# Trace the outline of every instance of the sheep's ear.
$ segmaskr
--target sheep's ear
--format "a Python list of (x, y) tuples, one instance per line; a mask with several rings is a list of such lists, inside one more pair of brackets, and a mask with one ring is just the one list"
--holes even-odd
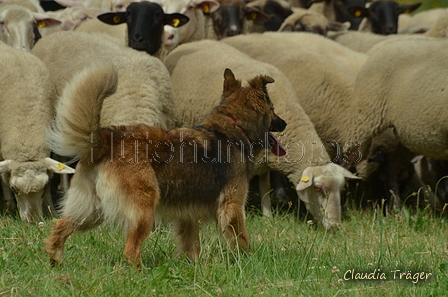
[(313, 179), (314, 171), (312, 167), (307, 167), (303, 172), (299, 183), (296, 188), (297, 191), (301, 191), (313, 185)]
[(126, 22), (127, 18), (126, 17), (126, 12), (112, 12), (110, 13), (105, 13), (97, 16), (98, 19), (103, 22), (110, 25), (118, 25)]
[(241, 87), (241, 81), (235, 79), (235, 77), (233, 73), (230, 69), (226, 68), (224, 74), (224, 82), (223, 91), (225, 92), (232, 91), (236, 89)]
[(164, 19), (164, 23), (165, 25), (169, 25), (176, 28), (180, 27), (188, 23), (189, 19), (188, 17), (182, 14), (178, 13), (174, 13), (172, 14), (165, 14)]
[(194, 0), (193, 3), (196, 7), (201, 9), (204, 13), (208, 14), (209, 13), (215, 12), (220, 6), (219, 2), (212, 0)]
[(76, 170), (66, 165), (55, 160), (50, 158), (46, 158), (45, 160), (48, 171), (49, 170), (55, 173), (62, 174), (74, 174)]
[(399, 6), (398, 12), (400, 13), (398, 14), (409, 13), (410, 13), (414, 11), (421, 6), (422, 3), (417, 3), (415, 4), (403, 5)]
[(5, 173), (10, 171), (10, 164), (13, 162), (10, 160), (5, 160), (0, 162), (0, 173)]
[(355, 18), (366, 17), (370, 16), (369, 15), (369, 10), (367, 8), (363, 7), (351, 7), (347, 9), (348, 12), (352, 14)]
[(245, 17), (247, 20), (251, 20), (258, 23), (263, 23), (270, 20), (270, 17), (261, 11), (261, 9), (257, 7), (251, 7), (245, 6), (244, 9), (244, 13)]
[(49, 27), (56, 26), (61, 24), (61, 21), (60, 21), (45, 14), (39, 13), (33, 13), (34, 17), (35, 23), (39, 28), (45, 27)]

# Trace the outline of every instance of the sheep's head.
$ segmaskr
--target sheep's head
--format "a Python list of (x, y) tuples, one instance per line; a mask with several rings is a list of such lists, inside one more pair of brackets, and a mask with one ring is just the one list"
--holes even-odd
[(102, 14), (98, 16), (98, 19), (103, 22), (110, 25), (127, 24), (128, 40), (128, 46), (139, 51), (145, 51), (151, 55), (156, 54), (162, 45), (162, 38), (164, 30), (164, 26), (167, 25), (175, 28), (180, 27), (188, 22), (189, 18), (179, 13), (166, 14), (158, 3), (144, 2), (135, 2), (130, 4), (127, 8), (125, 12), (115, 12)]
[[(198, 29), (202, 31), (202, 35), (205, 35), (205, 23), (204, 14), (208, 14), (216, 11), (219, 7), (219, 3), (214, 0), (154, 0), (160, 4), (165, 12), (170, 14), (175, 13), (180, 13), (188, 17), (190, 20), (187, 25), (180, 28), (171, 26), (165, 26), (164, 31), (163, 46), (169, 51), (173, 49), (178, 45), (191, 40)], [(200, 35), (200, 40), (205, 37)]]
[(20, 162), (12, 160), (7, 160), (0, 162), (0, 172), (5, 183), (9, 184), (11, 190), (15, 196), (19, 210), (21, 219), (25, 221), (31, 221), (42, 216), (42, 205), (44, 192), (48, 184), (50, 175), (54, 172), (57, 173), (74, 173), (74, 169), (71, 168), (49, 158), (45, 158), (37, 161)]
[(297, 190), (299, 194), (299, 198), (304, 202), (307, 208), (313, 216), (316, 221), (320, 221), (327, 231), (336, 228), (341, 221), (341, 205), (340, 192), (345, 184), (346, 179), (361, 179), (347, 170), (340, 166), (333, 163), (320, 166), (308, 167), (303, 171), (301, 179), (297, 186)]
[(39, 37), (37, 27), (60, 25), (59, 21), (41, 13), (35, 13), (21, 6), (12, 4), (2, 4), (0, 7), (0, 40), (9, 45), (15, 48), (30, 51), (36, 41)]

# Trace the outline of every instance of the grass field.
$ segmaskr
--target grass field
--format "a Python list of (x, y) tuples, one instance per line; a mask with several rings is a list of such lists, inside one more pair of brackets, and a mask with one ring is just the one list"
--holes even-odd
[[(253, 249), (249, 255), (243, 255), (227, 250), (225, 243), (220, 241), (214, 226), (202, 225), (202, 252), (200, 261), (196, 265), (175, 259), (175, 243), (169, 226), (159, 226), (145, 242), (143, 253), (144, 268), (140, 271), (128, 265), (122, 254), (124, 243), (122, 233), (110, 226), (103, 226), (87, 233), (76, 233), (66, 242), (65, 259), (62, 265), (51, 268), (46, 254), (42, 251), (43, 241), (52, 229), (53, 222), (49, 220), (41, 223), (27, 224), (8, 216), (0, 218), (0, 296), (260, 296), (448, 296), (448, 229), (447, 218), (434, 215), (430, 210), (422, 210), (412, 214), (406, 211), (393, 217), (378, 215), (382, 211), (372, 210), (357, 211), (349, 210), (338, 232), (328, 233), (314, 226), (308, 226), (304, 219), (298, 219), (292, 214), (276, 215), (274, 219), (268, 219), (253, 213), (248, 214), (247, 222)], [(360, 277), (372, 278), (368, 280), (355, 280)]]

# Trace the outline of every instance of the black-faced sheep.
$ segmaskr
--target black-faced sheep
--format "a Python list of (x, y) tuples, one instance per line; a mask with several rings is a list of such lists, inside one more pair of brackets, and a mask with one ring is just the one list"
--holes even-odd
[[(340, 191), (345, 183), (345, 178), (357, 178), (349, 172), (334, 164), (330, 164), (330, 159), (311, 122), (299, 104), (293, 88), (287, 78), (274, 66), (254, 60), (232, 47), (220, 42), (208, 40), (183, 44), (169, 54), (165, 61), (173, 82), (173, 87), (178, 109), (179, 121), (187, 127), (192, 127), (198, 124), (202, 117), (209, 112), (219, 99), (219, 94), (222, 83), (218, 75), (227, 67), (231, 68), (237, 76), (242, 78), (251, 77), (255, 73), (263, 73), (274, 78), (275, 82), (269, 89), (270, 97), (276, 107), (276, 113), (289, 123), (280, 139), (287, 148), (288, 154), (283, 157), (277, 157), (272, 154), (263, 155), (258, 165), (260, 175), (270, 170), (278, 171), (286, 175), (293, 184), (297, 185), (306, 179), (302, 174), (308, 167), (320, 169), (310, 169), (320, 173), (325, 168), (332, 168), (329, 177), (333, 185), (327, 188), (328, 182), (323, 185), (324, 189), (321, 191), (313, 186), (320, 175), (309, 176), (306, 182), (307, 190), (298, 192), (300, 198), (308, 203), (308, 207), (316, 219), (320, 219), (326, 229), (330, 229), (341, 220), (339, 213), (329, 213), (325, 211), (329, 199), (320, 199), (324, 197), (340, 197)], [(265, 209), (264, 213), (269, 214), (271, 209)]]
[(0, 42), (0, 64), (3, 68), (0, 72), (0, 108), (1, 112), (0, 121), (0, 170), (3, 181), (7, 188), (3, 188), (4, 199), (11, 199), (8, 189), (10, 188), (15, 195), (21, 219), (25, 221), (31, 221), (41, 217), (43, 213), (42, 204), (46, 203), (51, 208), (51, 202), (48, 198), (46, 188), (49, 181), (49, 176), (53, 173), (74, 173), (73, 169), (49, 158), (50, 152), (47, 142), (47, 131), (50, 127), (54, 114), (54, 105), (55, 99), (48, 69), (38, 58), (27, 52), (15, 49)]
[(413, 12), (420, 7), (421, 3), (405, 5), (400, 5), (393, 1), (382, 0), (373, 2), (367, 9), (365, 6), (359, 7), (350, 6), (349, 11), (356, 17), (364, 18), (359, 27), (359, 31), (370, 32), (383, 35), (396, 34), (398, 31), (398, 19), (400, 14)]
[(127, 24), (127, 33), (126, 37), (128, 46), (136, 50), (144, 51), (151, 55), (155, 55), (161, 47), (162, 43), (162, 37), (165, 25), (166, 25), (176, 28), (183, 26), (189, 21), (188, 17), (179, 13), (166, 14), (158, 3), (145, 2), (132, 3), (127, 7), (125, 12), (112, 12), (99, 15), (98, 19), (107, 24), (112, 25)]

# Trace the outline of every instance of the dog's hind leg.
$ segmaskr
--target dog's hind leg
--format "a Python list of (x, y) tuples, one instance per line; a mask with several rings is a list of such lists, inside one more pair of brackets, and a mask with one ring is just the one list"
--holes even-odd
[(244, 207), (247, 195), (248, 187), (248, 183), (243, 181), (230, 183), (223, 193), (218, 206), (217, 215), (217, 220), (218, 226), (221, 230), (224, 236), (228, 241), (232, 247), (244, 252), (248, 251), (250, 247), (249, 238), (245, 225), (245, 212)]
[(130, 263), (139, 268), (141, 265), (141, 251), (144, 240), (149, 236), (154, 223), (156, 205), (159, 199), (159, 194), (157, 190), (148, 190), (146, 191), (133, 191), (130, 201), (133, 201), (133, 211), (128, 213), (128, 228), (126, 245), (124, 250), (124, 254)]
[(199, 229), (199, 223), (192, 220), (176, 220), (174, 223), (176, 235), (178, 236), (179, 244), (179, 248), (178, 246), (180, 256), (185, 255), (191, 260), (195, 262), (198, 260), (201, 248), (200, 244)]

